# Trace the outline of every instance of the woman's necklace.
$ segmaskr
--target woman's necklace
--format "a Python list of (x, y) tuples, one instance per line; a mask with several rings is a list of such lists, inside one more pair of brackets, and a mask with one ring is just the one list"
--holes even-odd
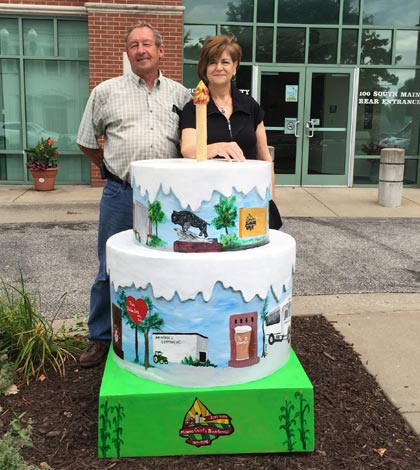
[(214, 98), (213, 99), (213, 100), (215, 103), (220, 112), (224, 115), (226, 115), (231, 107), (230, 98), (230, 96), (227, 101), (225, 99), (224, 102), (221, 104), (219, 104), (218, 100)]

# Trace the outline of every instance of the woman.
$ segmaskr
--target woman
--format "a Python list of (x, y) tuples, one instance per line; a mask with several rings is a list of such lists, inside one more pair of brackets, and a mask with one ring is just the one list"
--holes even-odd
[[(273, 162), (268, 148), (265, 129), (263, 121), (264, 112), (257, 102), (251, 97), (240, 92), (232, 83), (240, 63), (242, 52), (235, 38), (223, 35), (219, 35), (207, 39), (201, 51), (198, 66), (198, 74), (201, 80), (207, 85), (210, 96), (210, 101), (207, 107), (207, 159), (221, 158), (231, 161), (243, 161), (247, 159), (255, 159)], [(192, 101), (184, 107), (181, 118), (181, 152), (184, 157), (191, 158), (196, 158), (196, 129), (195, 106)], [(280, 229), (281, 223), (280, 213), (276, 224), (270, 221), (270, 226)], [(278, 210), (270, 201), (270, 220), (274, 214), (271, 212)], [(273, 170), (272, 193), (274, 199), (274, 172)]]

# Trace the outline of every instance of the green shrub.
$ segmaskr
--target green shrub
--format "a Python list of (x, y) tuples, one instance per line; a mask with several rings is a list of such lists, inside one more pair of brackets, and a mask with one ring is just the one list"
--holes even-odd
[(30, 439), (32, 428), (30, 422), (24, 429), (21, 423), (24, 413), (14, 419), (10, 424), (10, 431), (6, 432), (0, 440), (0, 470), (28, 470), (28, 467), (20, 453), (22, 446), (32, 446), (32, 443)]
[(13, 363), (9, 361), (7, 354), (6, 353), (0, 354), (0, 394), (6, 391), (13, 383), (15, 368)]
[(221, 243), (223, 247), (231, 247), (240, 246), (241, 244), (240, 240), (236, 234), (222, 234), (220, 238), (220, 243)]
[(23, 458), (20, 454), (20, 448), (15, 446), (13, 439), (10, 435), (5, 435), (0, 441), (0, 470), (27, 470), (27, 466)]
[(196, 367), (212, 367), (216, 368), (217, 366), (209, 361), (208, 359), (205, 361), (200, 361), (197, 359), (193, 359), (191, 355), (189, 356), (184, 358), (181, 362), (181, 364), (186, 365), (188, 365)]
[(53, 323), (65, 300), (66, 294), (61, 297), (58, 308), (52, 320), (48, 320), (41, 315), (38, 310), (39, 301), (37, 301), (38, 297), (26, 291), (25, 284), (21, 272), (20, 285), (16, 287), (8, 284), (0, 277), (0, 351), (6, 352), (9, 360), (13, 363), (16, 370), (23, 380), (28, 382), (31, 377), (38, 377), (41, 373), (45, 373), (45, 365), (51, 365), (58, 374), (65, 375), (65, 361), (70, 358), (75, 359), (74, 355), (80, 351), (73, 337), (54, 332)]
[(160, 238), (155, 235), (152, 235), (149, 240), (147, 244), (148, 246), (155, 247), (162, 247), (166, 245), (166, 242)]

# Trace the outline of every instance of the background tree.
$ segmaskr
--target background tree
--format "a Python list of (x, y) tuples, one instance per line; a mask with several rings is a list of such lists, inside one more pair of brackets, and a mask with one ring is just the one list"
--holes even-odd
[(254, 0), (240, 0), (242, 1), (229, 2), (227, 5), (226, 17), (228, 21), (237, 22), (253, 22)]
[(184, 59), (189, 60), (198, 60), (202, 48), (205, 41), (208, 37), (201, 37), (197, 39), (192, 37), (191, 30), (185, 30), (183, 45), (184, 43)]

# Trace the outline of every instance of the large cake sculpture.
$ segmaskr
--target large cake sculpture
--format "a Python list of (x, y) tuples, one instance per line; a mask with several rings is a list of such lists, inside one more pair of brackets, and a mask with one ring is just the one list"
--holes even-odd
[(196, 120), (196, 160), (182, 159), (145, 161), (132, 163), (134, 228), (109, 238), (107, 245), (107, 264), (111, 285), (113, 342), (104, 371), (99, 398), (98, 449), (100, 458), (119, 457), (284, 452), (306, 452), (314, 449), (314, 420), (313, 387), (290, 345), (292, 284), (295, 264), (295, 241), (290, 235), (268, 229), (268, 207), (271, 196), (272, 166), (270, 162), (255, 161), (235, 162), (207, 160), (207, 105), (210, 93), (201, 81), (195, 90)]
[(286, 233), (268, 230), (268, 205), (271, 195), (271, 166), (270, 162), (254, 161), (235, 163), (214, 160), (203, 162), (179, 159), (141, 161), (132, 164), (132, 182), (134, 202), (134, 229), (112, 236), (107, 245), (107, 266), (110, 273), (113, 333), (113, 349), (116, 361), (123, 368), (152, 381), (183, 387), (211, 387), (244, 383), (266, 377), (285, 365), (290, 353), (292, 284), (295, 261), (295, 240)]

